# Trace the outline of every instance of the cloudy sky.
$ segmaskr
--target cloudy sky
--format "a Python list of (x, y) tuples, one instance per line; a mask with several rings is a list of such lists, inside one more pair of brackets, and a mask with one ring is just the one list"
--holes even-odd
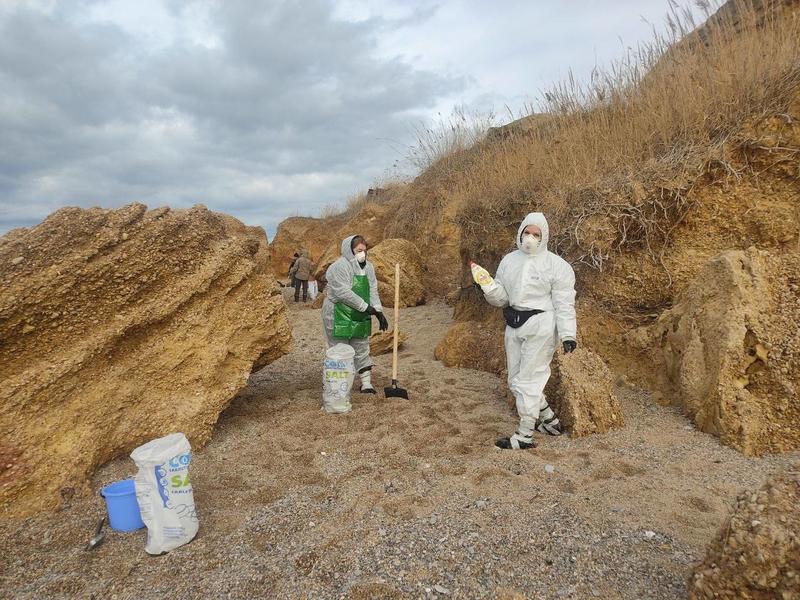
[(497, 113), (499, 121), (508, 120), (506, 107), (516, 114), (571, 69), (584, 79), (596, 64), (604, 65), (663, 26), (667, 0), (420, 0), (416, 2), (383, 0), (0, 0), (0, 232), (37, 223), (56, 208), (66, 205), (116, 207), (132, 202), (179, 207), (200, 203), (266, 229), (271, 239), (280, 220), (294, 214), (311, 215), (397, 173), (409, 173), (401, 150), (412, 143), (414, 127), (448, 115), (455, 105)]

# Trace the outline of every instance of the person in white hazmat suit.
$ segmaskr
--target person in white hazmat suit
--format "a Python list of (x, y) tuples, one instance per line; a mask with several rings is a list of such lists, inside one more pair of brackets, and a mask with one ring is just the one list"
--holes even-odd
[(486, 299), (492, 305), (503, 308), (506, 321), (505, 342), (509, 387), (515, 397), (519, 420), (517, 431), (511, 436), (498, 439), (495, 445), (503, 449), (524, 449), (534, 447), (533, 431), (556, 435), (561, 433), (560, 422), (546, 401), (543, 391), (551, 373), (550, 365), (559, 339), (566, 354), (576, 349), (575, 276), (570, 264), (547, 249), (549, 229), (545, 215), (535, 212), (527, 215), (519, 227), (516, 243), (518, 249), (503, 257), (493, 280), (480, 286)]
[(371, 371), (373, 364), (370, 354), (371, 317), (376, 316), (381, 331), (388, 330), (388, 321), (383, 314), (374, 267), (366, 258), (367, 244), (363, 237), (356, 234), (343, 239), (341, 246), (341, 256), (326, 270), (326, 298), (323, 304), (322, 317), (328, 348), (339, 343), (351, 344), (355, 352), (354, 367), (360, 378), (360, 393), (377, 394), (371, 382)]

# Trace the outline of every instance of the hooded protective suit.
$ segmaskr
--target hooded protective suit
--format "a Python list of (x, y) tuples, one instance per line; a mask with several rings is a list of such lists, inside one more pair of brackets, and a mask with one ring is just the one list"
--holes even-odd
[[(378, 293), (377, 277), (373, 266), (368, 260), (363, 268), (358, 262), (351, 247), (352, 241), (357, 236), (353, 235), (344, 239), (341, 244), (341, 257), (334, 262), (326, 271), (326, 278), (327, 282), (326, 295), (322, 310), (322, 316), (327, 342), (329, 348), (338, 343), (348, 343), (354, 348), (355, 352), (354, 362), (356, 371), (361, 374), (371, 369), (373, 363), (369, 354), (369, 337), (356, 337), (346, 340), (333, 337), (335, 303), (342, 302), (360, 312), (364, 312), (370, 304), (378, 311), (382, 313), (382, 307)], [(370, 302), (366, 302), (352, 290), (355, 275), (366, 275), (369, 283), (369, 290)]]
[[(487, 301), (497, 307), (510, 306), (518, 310), (538, 309), (545, 311), (530, 318), (519, 328), (506, 327), (505, 338), (509, 387), (514, 395), (520, 420), (519, 433), (524, 436), (530, 436), (534, 430), (541, 411), (547, 407), (543, 391), (551, 373), (550, 364), (558, 341), (576, 340), (575, 277), (573, 269), (565, 260), (548, 250), (549, 226), (543, 213), (529, 213), (520, 225), (516, 241), (518, 249), (506, 255), (501, 261), (493, 282), (482, 287)], [(542, 230), (541, 242), (536, 250), (529, 254), (522, 250), (522, 233), (528, 225), (536, 225)]]

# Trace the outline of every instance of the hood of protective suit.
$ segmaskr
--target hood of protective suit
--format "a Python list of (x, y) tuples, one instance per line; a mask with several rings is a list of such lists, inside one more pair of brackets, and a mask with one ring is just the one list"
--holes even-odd
[(355, 259), (355, 255), (351, 247), (353, 239), (358, 235), (351, 235), (344, 239), (341, 244), (341, 255), (349, 261)]
[(522, 235), (525, 228), (530, 225), (535, 225), (539, 227), (542, 233), (541, 242), (534, 253), (536, 255), (546, 252), (549, 238), (549, 225), (543, 213), (539, 212), (534, 212), (528, 214), (519, 226), (516, 242), (517, 248), (522, 250)]

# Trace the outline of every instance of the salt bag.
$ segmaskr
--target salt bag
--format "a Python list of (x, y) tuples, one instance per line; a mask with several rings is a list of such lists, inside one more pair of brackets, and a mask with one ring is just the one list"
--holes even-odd
[(348, 344), (338, 343), (327, 349), (323, 367), (323, 409), (329, 413), (345, 413), (351, 410), (350, 394), (355, 375), (354, 360), (355, 350)]
[(189, 473), (192, 456), (190, 444), (183, 433), (173, 433), (136, 448), (130, 455), (139, 469), (135, 479), (136, 496), (139, 504), (142, 519), (148, 530), (145, 551), (150, 554), (156, 555), (168, 552), (191, 541), (197, 533), (199, 525)]

